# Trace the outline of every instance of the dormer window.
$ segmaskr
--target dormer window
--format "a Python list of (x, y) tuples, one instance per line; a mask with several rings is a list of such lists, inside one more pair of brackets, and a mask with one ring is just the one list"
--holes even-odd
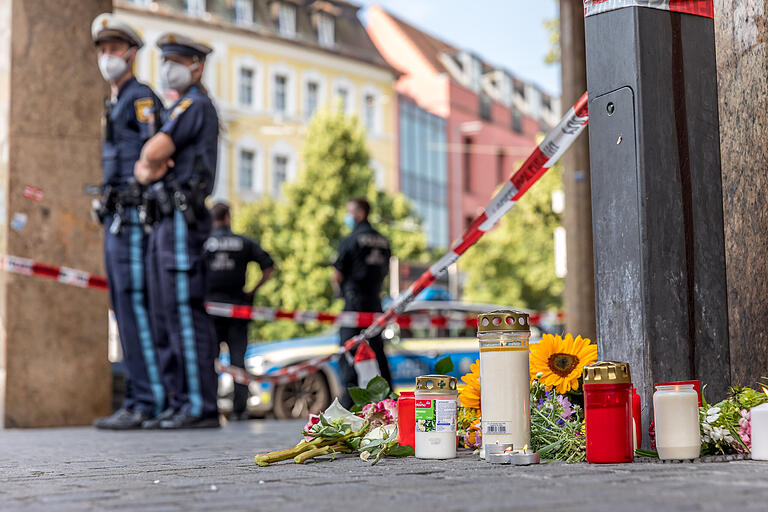
[(240, 25), (244, 25), (247, 26), (252, 25), (254, 20), (253, 15), (253, 0), (236, 0), (234, 5), (235, 9), (235, 22)]
[(335, 19), (329, 15), (320, 13), (317, 18), (317, 32), (318, 42), (321, 46), (328, 47), (332, 47), (335, 42)]
[(288, 37), (295, 37), (296, 33), (296, 7), (293, 5), (285, 3), (280, 3), (278, 13), (278, 31), (281, 36)]

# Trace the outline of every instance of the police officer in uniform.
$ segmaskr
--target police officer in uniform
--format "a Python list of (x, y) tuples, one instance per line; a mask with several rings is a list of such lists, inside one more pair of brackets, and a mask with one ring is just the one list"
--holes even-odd
[[(356, 198), (348, 201), (345, 223), (353, 231), (340, 242), (333, 278), (334, 287), (342, 292), (345, 302), (344, 311), (371, 312), (381, 312), (382, 308), (380, 299), (382, 284), (388, 272), (391, 253), (388, 240), (371, 226), (368, 220), (371, 205), (364, 198)], [(341, 357), (339, 363), (344, 389), (342, 402), (346, 407), (353, 405), (346, 388), (357, 386), (357, 375), (353, 366), (345, 357)], [(375, 354), (382, 377), (391, 383), (390, 369), (385, 355), (381, 335), (368, 341)], [(344, 327), (340, 329), (340, 340), (342, 344), (350, 338), (360, 333), (364, 329)]]
[(112, 15), (106, 13), (97, 17), (92, 24), (92, 36), (98, 52), (98, 64), (103, 77), (111, 85), (112, 97), (105, 102), (104, 135), (102, 150), (103, 179), (102, 200), (97, 202), (94, 212), (105, 227), (105, 260), (111, 301), (117, 322), (127, 372), (125, 395), (122, 407), (110, 417), (98, 419), (94, 424), (99, 429), (127, 429), (140, 428), (143, 421), (159, 414), (164, 408), (165, 394), (160, 375), (149, 322), (144, 261), (147, 243), (147, 238), (139, 219), (142, 190), (133, 177), (133, 170), (143, 145), (155, 133), (164, 107), (150, 87), (136, 80), (132, 71), (137, 51), (143, 44), (142, 40), (132, 28)]
[[(207, 300), (214, 302), (220, 302), (238, 305), (252, 305), (255, 292), (270, 278), (275, 269), (273, 259), (257, 242), (232, 232), (229, 205), (220, 202), (214, 205), (211, 210), (213, 218), (213, 230), (205, 245), (205, 252), (208, 270)], [(217, 342), (224, 341), (228, 343), (231, 364), (244, 369), (249, 320), (232, 318), (214, 317)], [(246, 409), (248, 396), (248, 386), (235, 383), (233, 409), (230, 418), (234, 420), (247, 419)], [(247, 266), (251, 262), (257, 263), (262, 271), (261, 279), (251, 290), (245, 291)]]
[(213, 428), (219, 426), (217, 406), (217, 377), (213, 366), (216, 349), (213, 324), (204, 307), (206, 275), (203, 246), (211, 231), (211, 217), (203, 202), (213, 189), (216, 168), (219, 122), (216, 110), (200, 80), (204, 70), (206, 56), (212, 51), (208, 46), (181, 35), (169, 33), (160, 37), (157, 43), (162, 53), (162, 73), (165, 84), (179, 93), (179, 99), (169, 110), (168, 118), (158, 133), (145, 144), (134, 171), (139, 182), (149, 187), (148, 207), (152, 227), (147, 258), (152, 324), (165, 384), (168, 389), (170, 406), (156, 421), (145, 422), (144, 428)]

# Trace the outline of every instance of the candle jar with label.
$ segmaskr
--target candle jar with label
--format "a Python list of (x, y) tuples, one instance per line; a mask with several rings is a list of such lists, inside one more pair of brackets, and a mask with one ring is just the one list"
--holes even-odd
[(530, 392), (529, 347), (530, 331), (528, 314), (512, 310), (500, 310), (478, 315), (478, 339), (480, 347), (481, 401), (482, 440), (485, 447), (496, 444), (511, 445), (517, 451), (530, 444)]
[(423, 459), (450, 459), (456, 457), (457, 436), (457, 403), (458, 397), (457, 378), (443, 375), (427, 375), (416, 378), (415, 403), (415, 457)]
[(415, 397), (414, 392), (402, 392), (399, 397), (398, 402), (398, 440), (400, 446), (410, 446), (415, 448), (414, 444), (415, 408)]
[(599, 362), (585, 367), (583, 371), (583, 381), (585, 412), (586, 454), (587, 461), (591, 463), (628, 463), (633, 461), (634, 455), (632, 400), (632, 388), (629, 364), (621, 362)]
[(660, 459), (693, 459), (699, 457), (701, 448), (700, 425), (698, 403), (698, 395), (691, 383), (687, 385), (657, 385), (653, 398), (656, 445)]
[(754, 460), (768, 460), (768, 402), (751, 408), (750, 413), (751, 458)]

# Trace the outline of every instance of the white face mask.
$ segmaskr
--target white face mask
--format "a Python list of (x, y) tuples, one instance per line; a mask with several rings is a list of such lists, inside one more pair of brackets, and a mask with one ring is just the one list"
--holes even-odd
[(189, 67), (179, 63), (171, 61), (165, 61), (162, 66), (161, 71), (163, 77), (167, 85), (172, 89), (178, 91), (183, 91), (188, 88), (192, 81), (191, 71), (197, 68), (198, 64), (196, 62), (193, 66)]
[(105, 80), (109, 82), (114, 83), (124, 75), (128, 69), (128, 64), (126, 60), (123, 56), (118, 56), (106, 54), (101, 54), (98, 59), (98, 65), (101, 73)]

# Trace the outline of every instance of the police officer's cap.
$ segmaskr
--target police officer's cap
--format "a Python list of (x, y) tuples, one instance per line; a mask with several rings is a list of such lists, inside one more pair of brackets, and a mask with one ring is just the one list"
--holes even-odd
[(208, 46), (185, 36), (175, 33), (165, 33), (157, 40), (157, 46), (161, 49), (162, 57), (175, 56), (197, 57), (203, 59), (214, 50)]
[(143, 47), (143, 40), (134, 29), (124, 22), (110, 13), (103, 13), (96, 17), (92, 23), (91, 31), (93, 40), (95, 44), (105, 40), (120, 40), (138, 48)]

